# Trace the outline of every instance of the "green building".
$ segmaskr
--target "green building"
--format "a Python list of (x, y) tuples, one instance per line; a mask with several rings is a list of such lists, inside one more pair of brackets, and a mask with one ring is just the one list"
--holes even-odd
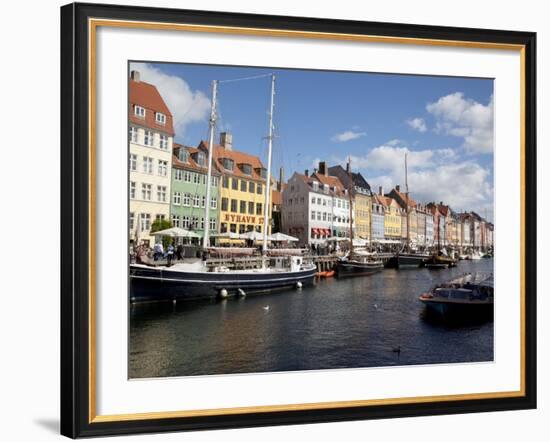
[[(184, 146), (175, 143), (173, 151), (172, 168), (170, 213), (172, 225), (193, 231), (203, 237), (204, 225), (204, 212), (206, 201), (206, 191), (208, 156), (206, 150)], [(210, 194), (210, 209), (209, 213), (210, 235), (217, 233), (219, 217), (219, 207), (218, 188), (220, 175), (213, 167)]]

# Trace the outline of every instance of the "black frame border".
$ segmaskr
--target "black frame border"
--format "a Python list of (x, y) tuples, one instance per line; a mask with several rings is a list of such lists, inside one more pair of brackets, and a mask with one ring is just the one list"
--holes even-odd
[[(536, 243), (536, 33), (511, 31), (324, 19), (160, 8), (74, 3), (61, 8), (61, 224), (61, 434), (73, 438), (112, 435), (310, 423), (526, 409), (536, 408)], [(368, 406), (311, 410), (248, 413), (242, 414), (103, 422), (89, 422), (89, 306), (89, 253), (88, 232), (89, 222), (88, 99), (88, 18), (127, 20), (268, 29), (336, 33), (524, 45), (525, 110), (524, 229), (525, 269), (523, 287), (525, 294), (525, 396), (516, 397)]]

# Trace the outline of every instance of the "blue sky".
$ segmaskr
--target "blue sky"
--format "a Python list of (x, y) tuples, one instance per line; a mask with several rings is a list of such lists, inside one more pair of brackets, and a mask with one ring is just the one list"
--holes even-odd
[[(278, 168), (283, 165), (287, 179), (295, 171), (312, 170), (319, 160), (326, 160), (331, 165), (344, 162), (351, 156), (353, 169), (362, 173), (375, 190), (381, 185), (388, 191), (395, 184), (404, 184), (404, 155), (408, 153), (409, 171), (409, 186), (412, 196), (421, 201), (442, 200), (452, 205), (455, 210), (474, 209), (492, 220), (493, 188), (493, 113), (492, 106), (493, 80), (484, 79), (300, 70), (252, 68), (153, 63), (131, 63), (131, 69), (138, 68), (143, 80), (156, 85), (173, 113), (176, 123), (176, 141), (194, 146), (207, 137), (212, 79), (226, 80), (272, 73), (276, 74), (274, 162), (272, 172), (278, 175)], [(264, 78), (220, 84), (218, 97), (219, 111), (217, 133), (226, 130), (233, 132), (234, 148), (266, 158), (270, 78)]]

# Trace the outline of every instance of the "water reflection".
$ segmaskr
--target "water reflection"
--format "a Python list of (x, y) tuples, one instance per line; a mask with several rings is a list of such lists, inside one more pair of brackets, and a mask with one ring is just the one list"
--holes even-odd
[(319, 281), (316, 286), (266, 295), (217, 301), (138, 304), (130, 307), (130, 340), (129, 373), (131, 378), (298, 370), (482, 361), (493, 360), (493, 321), (486, 318), (466, 323), (443, 323), (427, 313), (418, 299), (419, 294), (436, 284), (468, 271), (492, 271), (493, 260), (461, 261), (457, 268), (437, 271), (424, 269), (408, 270), (387, 270), (371, 276), (341, 280), (331, 279)]

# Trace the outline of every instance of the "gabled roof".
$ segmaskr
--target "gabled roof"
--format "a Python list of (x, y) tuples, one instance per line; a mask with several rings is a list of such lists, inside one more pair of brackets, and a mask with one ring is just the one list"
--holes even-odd
[[(349, 188), (349, 173), (341, 165), (337, 165), (328, 168), (328, 175), (337, 177), (345, 188)], [(362, 175), (361, 173), (352, 172), (352, 177), (354, 188), (359, 187), (364, 189), (372, 193), (370, 185)]]
[[(395, 193), (403, 202), (403, 206), (405, 206), (407, 202), (407, 197), (406, 193), (399, 191), (398, 192), (395, 188), (389, 193)], [(410, 208), (415, 208), (417, 205), (416, 201), (409, 195), (408, 198), (408, 204)]]
[[(241, 178), (252, 179), (258, 181), (266, 181), (261, 176), (257, 169), (265, 169), (259, 157), (241, 151), (229, 150), (218, 144), (214, 144), (213, 162), (221, 173), (234, 176)], [(226, 158), (233, 160), (234, 163), (232, 171), (228, 171), (223, 166), (221, 159)], [(251, 165), (252, 169), (251, 175), (248, 175), (243, 172), (239, 166), (241, 164), (247, 164)], [(208, 143), (205, 141), (201, 141), (198, 148), (208, 153)]]
[[(207, 165), (201, 166), (195, 161), (192, 155), (198, 152), (200, 150), (194, 147), (184, 146), (180, 144), (174, 143), (174, 150), (183, 149), (187, 149), (189, 152), (188, 162), (181, 162), (178, 157), (175, 153), (172, 158), (172, 166), (176, 168), (187, 169), (194, 170), (201, 173), (207, 174), (208, 169)], [(212, 175), (214, 176), (218, 176), (221, 174), (213, 162)]]
[[(129, 88), (129, 118), (132, 123), (151, 129), (160, 131), (168, 134), (174, 137), (173, 117), (169, 109), (155, 86), (145, 82), (130, 79)], [(134, 113), (134, 108), (135, 104), (146, 109), (145, 118), (138, 117)], [(156, 121), (156, 112), (163, 113), (166, 117), (166, 124), (161, 124)]]
[[(322, 194), (326, 194), (339, 197), (344, 197), (344, 188), (341, 182), (337, 178), (333, 177), (329, 177), (315, 173), (310, 176), (308, 176), (295, 172), (293, 176), (302, 181), (307, 185), (310, 192), (314, 192)], [(320, 183), (318, 190), (314, 190), (313, 186), (313, 182), (317, 182)], [(323, 184), (327, 184), (329, 187), (328, 193), (324, 193)], [(336, 192), (333, 191), (334, 187), (336, 188)], [(320, 179), (318, 178), (323, 177)]]

